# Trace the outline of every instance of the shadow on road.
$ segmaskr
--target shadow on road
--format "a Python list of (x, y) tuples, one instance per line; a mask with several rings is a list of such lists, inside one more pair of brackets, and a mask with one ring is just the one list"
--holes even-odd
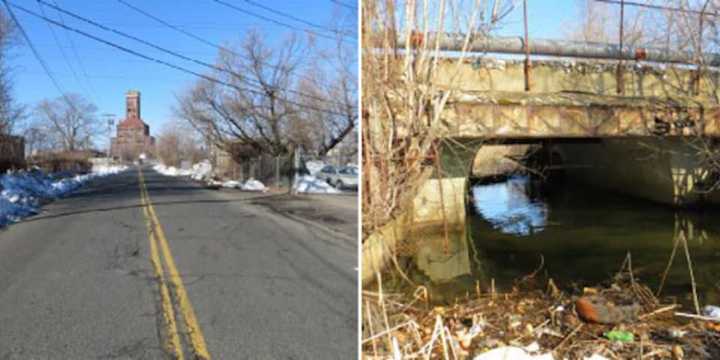
[[(35, 216), (26, 219), (20, 222), (22, 223), (32, 222), (70, 216), (99, 212), (105, 212), (144, 207), (144, 205), (139, 203), (130, 205), (99, 208), (93, 208), (84, 210), (80, 210), (57, 213), (58, 214)], [(153, 201), (152, 204), (155, 207), (159, 207), (172, 205), (189, 204), (201, 204), (245, 202), (251, 203), (259, 198), (267, 198), (280, 196), (282, 195), (268, 195), (249, 198), (235, 199), (201, 199), (189, 200), (167, 201)]]

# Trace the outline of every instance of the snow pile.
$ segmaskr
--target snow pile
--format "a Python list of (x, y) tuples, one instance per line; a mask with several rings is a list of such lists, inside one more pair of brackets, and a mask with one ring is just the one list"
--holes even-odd
[(237, 189), (241, 187), (242, 185), (242, 183), (238, 181), (234, 180), (228, 180), (230, 181), (226, 181), (221, 184), (222, 187), (227, 188)]
[(220, 186), (227, 188), (240, 189), (246, 191), (254, 191), (267, 192), (267, 187), (263, 183), (257, 180), (253, 179), (249, 179), (244, 183), (235, 180), (231, 180), (223, 182)]
[(313, 176), (305, 175), (296, 177), (293, 187), (296, 192), (301, 193), (315, 193), (334, 194), (341, 192), (330, 185), (325, 181)]
[(10, 172), (0, 176), (0, 224), (0, 228), (12, 222), (16, 222), (25, 217), (38, 213), (40, 206), (54, 199), (63, 197), (78, 189), (87, 181), (97, 177), (116, 174), (128, 168), (123, 166), (104, 166), (93, 169), (92, 173), (81, 175), (69, 176), (65, 174), (48, 175), (37, 169), (19, 172)]
[(173, 166), (168, 167), (162, 164), (157, 164), (152, 168), (156, 171), (164, 175), (169, 176), (190, 176), (191, 174), (191, 170), (187, 170), (179, 169)]
[(169, 176), (188, 176), (195, 180), (201, 180), (210, 179), (212, 172), (212, 166), (206, 159), (204, 161), (194, 164), (191, 169), (179, 169), (173, 166), (168, 166), (161, 164), (157, 164), (152, 168), (156, 171), (164, 175)]
[(312, 161), (306, 161), (305, 165), (310, 175), (311, 175), (315, 176), (322, 168), (326, 166), (325, 162), (319, 161), (314, 160)]
[(253, 179), (248, 179), (243, 185), (242, 183), (241, 189), (247, 191), (259, 191), (263, 192), (267, 191), (267, 189), (265, 185), (261, 182), (257, 180)]
[(194, 164), (191, 171), (191, 178), (195, 180), (201, 180), (210, 178), (212, 174), (212, 166), (209, 161), (205, 160), (201, 162)]
[(92, 174), (96, 176), (102, 176), (113, 175), (121, 172), (127, 170), (128, 167), (123, 165), (109, 165), (104, 164), (100, 165), (94, 165), (92, 169)]

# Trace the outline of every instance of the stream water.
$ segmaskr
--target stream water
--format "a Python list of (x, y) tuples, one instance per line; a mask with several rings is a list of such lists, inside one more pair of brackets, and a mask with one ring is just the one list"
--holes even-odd
[[(514, 177), (500, 183), (477, 185), (471, 188), (472, 207), (466, 229), (449, 233), (447, 240), (443, 232), (434, 231), (414, 234), (411, 248), (400, 253), (400, 261), (411, 281), (427, 286), (435, 303), (450, 303), (459, 297), (474, 293), (477, 284), (486, 290), (492, 278), (499, 290), (508, 290), (516, 280), (539, 269), (536, 279), (543, 282), (551, 277), (560, 288), (577, 289), (610, 280), (630, 252), (635, 276), (656, 291), (678, 239), (686, 237), (701, 304), (720, 304), (720, 220), (720, 210), (677, 211), (669, 207), (569, 183), (537, 186), (526, 177)], [(684, 247), (680, 241), (661, 294), (684, 304), (690, 304), (691, 284)], [(406, 281), (395, 278), (388, 283), (397, 290), (411, 288)]]

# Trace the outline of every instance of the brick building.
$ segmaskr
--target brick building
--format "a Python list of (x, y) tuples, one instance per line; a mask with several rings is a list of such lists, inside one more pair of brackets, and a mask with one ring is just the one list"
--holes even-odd
[(154, 137), (150, 136), (150, 129), (148, 125), (142, 121), (141, 114), (140, 92), (132, 90), (126, 93), (126, 114), (125, 119), (118, 124), (116, 137), (112, 138), (111, 143), (111, 153), (113, 157), (127, 161), (138, 159), (141, 153), (150, 156), (154, 153), (155, 141)]

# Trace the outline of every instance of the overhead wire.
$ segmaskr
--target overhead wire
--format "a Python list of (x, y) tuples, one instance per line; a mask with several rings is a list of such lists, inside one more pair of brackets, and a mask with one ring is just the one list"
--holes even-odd
[(347, 8), (353, 10), (357, 10), (357, 6), (348, 4), (338, 0), (330, 0), (331, 2), (336, 4)]
[[(89, 86), (91, 93), (96, 93), (95, 88), (92, 82), (91, 82), (84, 63), (81, 56), (80, 56), (74, 41), (70, 35), (70, 33), (66, 31), (65, 36), (68, 41), (70, 48), (81, 71), (86, 80), (86, 81)], [(58, 18), (61, 23), (64, 23), (64, 19), (62, 14), (58, 12)], [(57, 5), (57, 2), (54, 0), (52, 0), (53, 4)]]
[[(217, 66), (179, 53), (168, 49), (148, 41), (115, 29), (97, 22), (74, 13), (57, 6), (50, 4), (43, 0), (35, 0), (58, 11), (81, 21), (123, 37), (127, 38), (168, 54), (199, 65), (218, 71), (224, 72), (233, 75), (239, 80), (260, 89), (262, 91), (266, 91), (267, 84), (248, 78), (234, 71)], [(290, 89), (286, 89), (286, 91), (308, 98), (327, 103), (337, 105), (344, 105), (334, 101), (314, 95), (307, 94), (301, 91)], [(279, 89), (272, 87), (271, 91), (279, 91)]]
[[(240, 58), (249, 59), (248, 56), (239, 53), (228, 47), (206, 39), (196, 34), (186, 30), (178, 26), (172, 24), (124, 0), (115, 0), (126, 6), (132, 10), (157, 22), (171, 29), (197, 41), (221, 51), (224, 51)], [(317, 79), (305, 74), (294, 74), (293, 76), (313, 82), (317, 82)], [(261, 63), (266, 66), (277, 69), (282, 68), (279, 66), (266, 61), (262, 60)]]
[(304, 24), (308, 26), (313, 27), (320, 30), (333, 33), (337, 35), (350, 37), (355, 38), (352, 34), (348, 34), (347, 32), (331, 28), (317, 24), (276, 9), (259, 3), (259, 2), (252, 0), (242, 0), (245, 2), (253, 6), (261, 8), (267, 11), (275, 14)]
[[(69, 58), (60, 43), (59, 37), (57, 35), (54, 28), (49, 24), (47, 24), (49, 30), (53, 39), (59, 50), (64, 61), (71, 73), (77, 84), (84, 88), (85, 95), (93, 99), (92, 93), (88, 88), (84, 86), (77, 72), (70, 62)], [(44, 16), (48, 16), (43, 8), (43, 5), (38, 1), (38, 7), (40, 11)]]
[(74, 109), (75, 107), (71, 100), (68, 97), (66, 93), (50, 69), (48, 65), (44, 60), (33, 43), (31, 39), (18, 19), (7, 0), (2, 0), (11, 18), (18, 28), (22, 36), (26, 42), (32, 53), (41, 66), (53, 85), (70, 107)]
[[(186, 68), (142, 53), (99, 37), (84, 31), (43, 16), (19, 5), (12, 3), (12, 6), (28, 14), (70, 31), (74, 32), (83, 36), (143, 59), (160, 64), (165, 66), (206, 80), (212, 82), (232, 88), (239, 91), (244, 91), (261, 95), (266, 95), (265, 92), (248, 88), (244, 88), (236, 85)], [(281, 99), (289, 104), (299, 107), (333, 115), (345, 116), (346, 114), (324, 108), (321, 108), (311, 105), (299, 103), (293, 100), (285, 98)], [(10, 7), (8, 0), (2, 0), (9, 9)]]
[[(286, 23), (254, 12), (240, 7), (222, 0), (211, 0), (217, 3), (234, 10), (263, 20), (281, 26), (297, 31), (303, 31), (314, 35), (320, 37), (331, 40), (337, 40), (336, 38), (308, 29), (303, 29)], [(356, 42), (356, 39), (351, 39), (351, 41)], [(344, 38), (342, 35), (340, 38)]]

